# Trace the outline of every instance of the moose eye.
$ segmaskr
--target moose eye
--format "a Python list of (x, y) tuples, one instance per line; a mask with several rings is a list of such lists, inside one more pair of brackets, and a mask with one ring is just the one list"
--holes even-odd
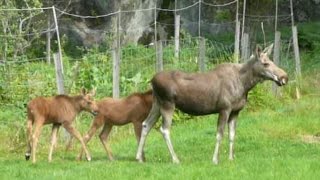
[(268, 63), (263, 63), (263, 66), (267, 68), (267, 66), (268, 68), (270, 64)]

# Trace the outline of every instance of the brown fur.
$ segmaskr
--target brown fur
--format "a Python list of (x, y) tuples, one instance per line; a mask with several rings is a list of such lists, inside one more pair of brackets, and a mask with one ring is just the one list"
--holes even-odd
[[(56, 142), (56, 138), (58, 130), (61, 125), (72, 135), (76, 137), (81, 143), (86, 152), (87, 158), (89, 160), (91, 160), (90, 154), (84, 144), (80, 133), (73, 127), (72, 123), (76, 116), (78, 114), (82, 111), (86, 111), (94, 113), (98, 110), (97, 106), (92, 99), (93, 93), (87, 93), (83, 90), (82, 95), (76, 96), (59, 95), (52, 97), (38, 97), (32, 100), (28, 103), (27, 110), (27, 127), (28, 145), (26, 155), (26, 161), (32, 156), (32, 162), (35, 163), (36, 161), (36, 149), (42, 126), (48, 124), (53, 124), (52, 130), (52, 134), (51, 145), (48, 158), (49, 162), (52, 160), (52, 154), (53, 148)], [(32, 132), (32, 126), (35, 126), (33, 133)]]
[[(92, 137), (95, 133), (102, 125), (104, 126), (101, 132), (99, 137), (104, 148), (107, 153), (110, 160), (113, 160), (113, 158), (110, 147), (108, 146), (107, 141), (108, 136), (113, 126), (121, 126), (129, 123), (133, 123), (135, 133), (138, 143), (141, 135), (142, 123), (148, 115), (152, 105), (152, 90), (142, 93), (135, 93), (123, 99), (106, 98), (98, 102), (99, 114), (95, 117), (93, 121), (90, 129), (84, 137), (85, 143), (89, 142)], [(82, 156), (82, 149), (79, 155), (80, 160)]]

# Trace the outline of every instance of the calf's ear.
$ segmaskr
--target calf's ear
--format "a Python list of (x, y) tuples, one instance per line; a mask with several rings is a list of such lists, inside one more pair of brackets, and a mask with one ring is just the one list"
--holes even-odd
[(256, 48), (255, 53), (257, 58), (259, 58), (262, 51), (262, 49), (260, 45), (257, 45)]
[(94, 87), (90, 92), (89, 94), (92, 96), (95, 96), (96, 92), (96, 87)]
[(273, 50), (273, 42), (270, 46), (266, 47), (263, 51), (265, 53), (269, 56), (270, 56)]
[(88, 94), (87, 93), (87, 90), (84, 88), (81, 89), (81, 94), (84, 95)]

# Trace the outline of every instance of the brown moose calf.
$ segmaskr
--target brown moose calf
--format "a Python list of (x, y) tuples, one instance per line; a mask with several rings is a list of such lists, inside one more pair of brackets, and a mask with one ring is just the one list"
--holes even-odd
[[(48, 159), (50, 163), (52, 159), (52, 153), (56, 142), (56, 138), (58, 130), (61, 125), (72, 135), (76, 137), (81, 143), (85, 151), (86, 155), (88, 161), (92, 160), (80, 133), (73, 127), (72, 123), (76, 116), (78, 114), (82, 111), (86, 111), (90, 112), (94, 114), (97, 112), (97, 106), (92, 98), (96, 92), (93, 91), (88, 93), (83, 88), (81, 95), (75, 96), (59, 95), (51, 97), (38, 97), (32, 100), (28, 103), (27, 110), (27, 150), (25, 156), (27, 161), (32, 155), (32, 162), (35, 163), (36, 161), (36, 150), (41, 130), (43, 125), (48, 124), (53, 124), (52, 128), (51, 143)], [(32, 133), (32, 128), (34, 125), (34, 130)]]
[[(138, 143), (141, 135), (142, 123), (148, 115), (151, 108), (153, 99), (152, 94), (152, 90), (148, 91), (143, 93), (134, 93), (123, 99), (105, 98), (102, 100), (97, 102), (98, 110), (98, 114), (93, 121), (90, 129), (84, 137), (85, 143), (88, 143), (97, 130), (103, 125), (103, 128), (99, 136), (101, 142), (107, 153), (110, 160), (114, 160), (110, 149), (107, 143), (108, 136), (113, 126), (119, 126), (124, 125), (129, 123), (133, 123), (135, 133)], [(78, 157), (80, 160), (83, 152), (83, 147)]]

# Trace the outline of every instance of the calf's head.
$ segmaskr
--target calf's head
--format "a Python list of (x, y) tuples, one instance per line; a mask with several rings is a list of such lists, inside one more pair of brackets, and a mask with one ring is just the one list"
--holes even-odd
[(79, 100), (80, 109), (91, 113), (94, 115), (97, 115), (98, 111), (98, 106), (96, 102), (95, 102), (93, 98), (95, 95), (95, 89), (89, 92), (85, 89), (82, 89), (81, 91), (80, 102)]
[(261, 47), (259, 46), (257, 46), (255, 53), (255, 57), (256, 61), (254, 65), (254, 71), (261, 77), (266, 80), (271, 80), (275, 82), (279, 86), (285, 85), (288, 81), (288, 76), (286, 72), (282, 69), (277, 66), (273, 61), (271, 61), (269, 57), (272, 52), (273, 46), (273, 44), (271, 45), (262, 51)]

